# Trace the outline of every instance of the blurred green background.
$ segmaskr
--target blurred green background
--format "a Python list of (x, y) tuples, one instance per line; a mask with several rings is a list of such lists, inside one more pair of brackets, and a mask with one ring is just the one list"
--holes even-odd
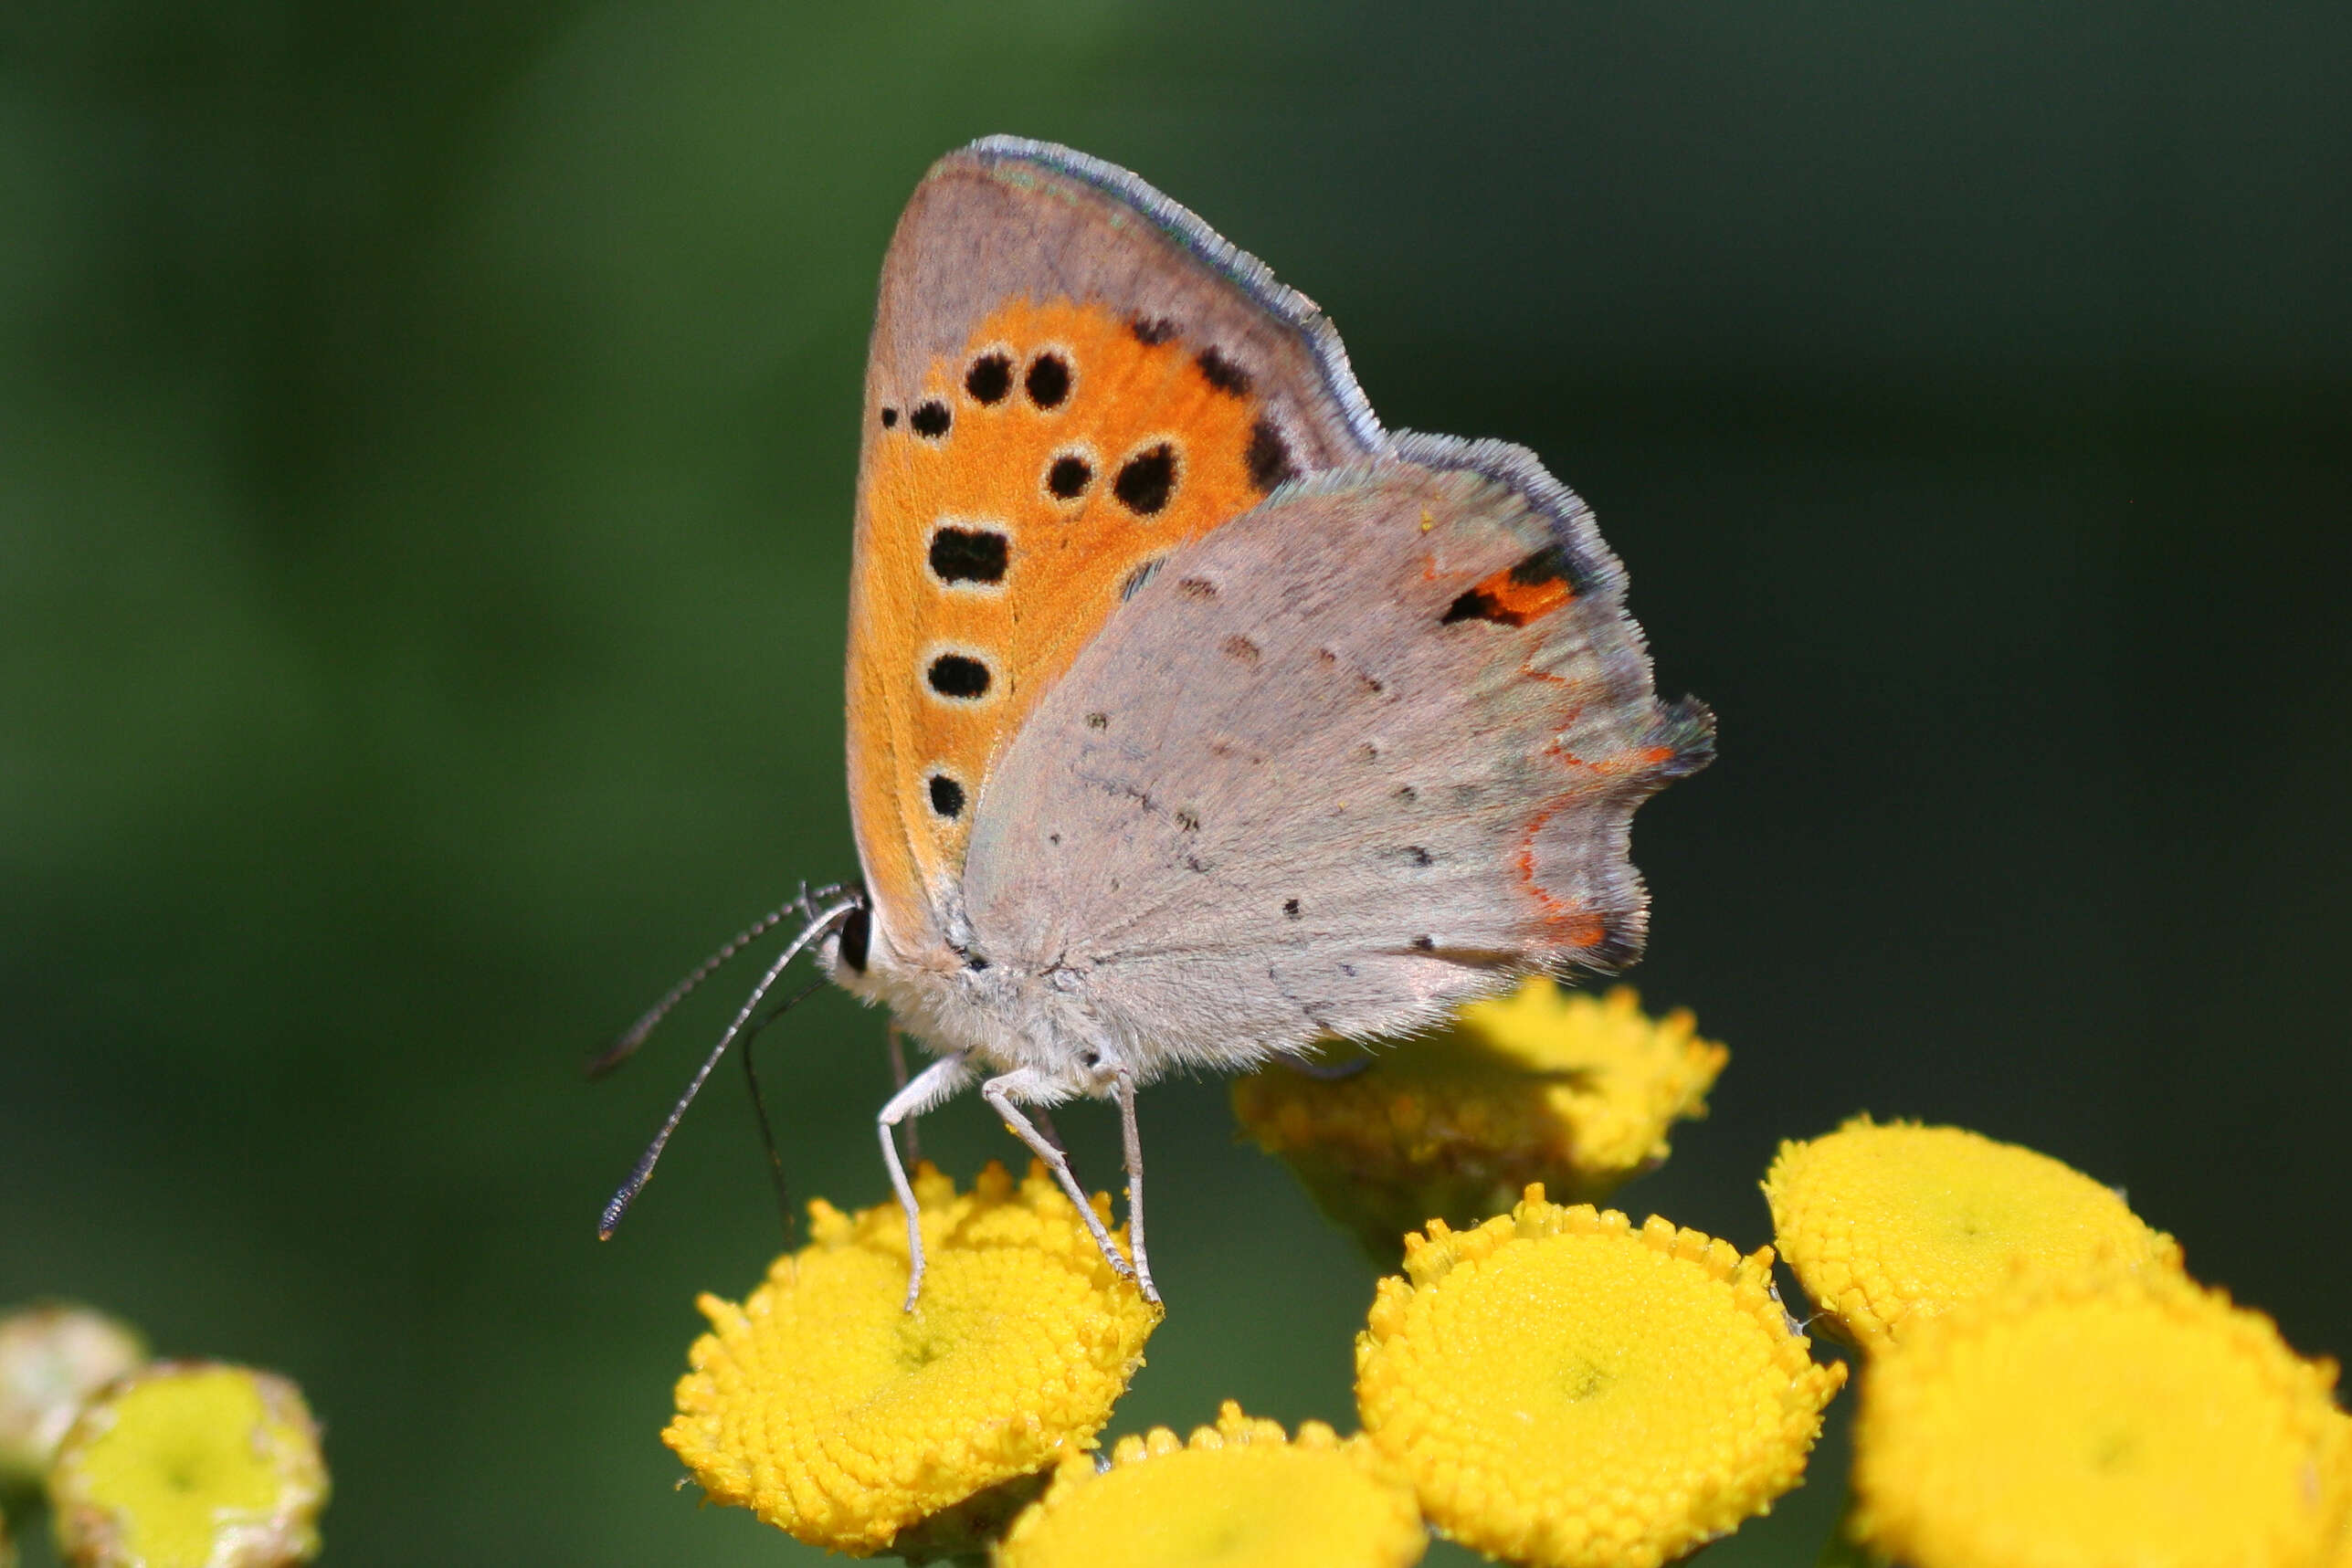
[[(2345, 1231), (2352, 550), (2352, 24), (2340, 7), (1663, 5), (1427, 8), (461, 0), (92, 4), (0, 13), (0, 1300), (66, 1293), (127, 1313), (169, 1351), (249, 1358), (299, 1376), (330, 1426), (329, 1563), (769, 1563), (813, 1558), (741, 1513), (696, 1510), (657, 1437), (705, 1289), (741, 1293), (777, 1232), (739, 1079), (722, 1074), (621, 1237), (600, 1247), (592, 1221), (739, 992), (722, 984), (615, 1083), (582, 1085), (581, 1055), (794, 880), (853, 871), (840, 781), (839, 649), (862, 350), (881, 249), (912, 183), (947, 147), (1000, 129), (1066, 141), (1143, 172), (1325, 305), (1388, 423), (1525, 441), (1598, 508), (1668, 689), (1717, 707), (1724, 760), (1644, 812), (1638, 850), (1658, 896), (1645, 997), (1690, 1006), (1735, 1052), (1714, 1111), (1624, 1203), (1754, 1245), (1767, 1238), (1757, 1180), (1776, 1144), (1862, 1110), (1959, 1121), (2057, 1153), (2111, 1183), (2306, 1352), (2352, 1352)], [(1154, 1250), (1173, 1309), (1116, 1427), (1206, 1420), (1226, 1394), (1270, 1415), (1350, 1421), (1349, 1344), (1374, 1277), (1271, 1163), (1233, 1142), (1218, 1084), (1171, 1084), (1144, 1101), (1158, 1185)], [(851, 1205), (885, 1195), (868, 1120), (886, 1089), (881, 1018), (828, 993), (765, 1047), (794, 1182)], [(1809, 1489), (1709, 1556), (1717, 1564), (1808, 1561), (1839, 1500), (1834, 1432)], [(924, 1128), (959, 1173), (1012, 1146), (968, 1103)], [(1086, 1171), (1112, 1178), (1107, 1118), (1064, 1115)]]

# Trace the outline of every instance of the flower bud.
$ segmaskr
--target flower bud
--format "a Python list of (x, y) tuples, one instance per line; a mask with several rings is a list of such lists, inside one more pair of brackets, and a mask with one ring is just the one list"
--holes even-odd
[(296, 1384), (273, 1373), (216, 1362), (156, 1363), (113, 1384), (88, 1402), (58, 1449), (47, 1483), (61, 1554), (78, 1568), (273, 1568), (309, 1561), (319, 1550), (317, 1521), (329, 1490), (317, 1426)]
[(0, 1315), (0, 1492), (37, 1487), (66, 1432), (89, 1394), (146, 1361), (146, 1347), (137, 1332), (119, 1321), (90, 1309), (66, 1303), (41, 1303)]

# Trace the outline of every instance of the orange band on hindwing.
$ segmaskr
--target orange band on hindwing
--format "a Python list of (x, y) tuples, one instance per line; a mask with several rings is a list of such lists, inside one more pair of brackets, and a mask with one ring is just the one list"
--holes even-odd
[(901, 904), (959, 871), (979, 793), (994, 759), (1046, 691), (1161, 557), (1245, 511), (1293, 471), (1287, 447), (1251, 393), (1251, 370), (1190, 342), (1166, 322), (1131, 320), (1099, 306), (1018, 300), (989, 314), (953, 362), (933, 362), (910, 405), (884, 406), (867, 447), (849, 663), (852, 803), (878, 900)]

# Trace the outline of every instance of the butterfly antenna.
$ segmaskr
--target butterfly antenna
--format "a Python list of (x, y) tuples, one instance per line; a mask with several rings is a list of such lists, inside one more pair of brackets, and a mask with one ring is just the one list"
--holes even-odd
[(759, 1035), (785, 1014), (824, 986), (821, 979), (786, 1000), (751, 1026), (744, 1034), (741, 1058), (751, 1099), (768, 1164), (786, 1247), (791, 1246), (795, 1234), (794, 1217), (786, 1174), (754, 1066), (754, 1045)]
[(652, 1173), (662, 1152), (687, 1110), (731, 1044), (743, 1033), (767, 993), (794, 958), (862, 905), (857, 897), (842, 899), (816, 913), (768, 968), (691, 1079), (628, 1177), (604, 1209), (597, 1230), (601, 1239), (608, 1239)]
[(796, 898), (737, 933), (694, 969), (635, 1021), (630, 1027), (585, 1064), (585, 1075), (592, 1080), (606, 1075), (634, 1054), (670, 1012), (704, 981), (743, 950), (795, 914), (814, 920), (817, 902), (838, 897), (846, 889), (838, 885), (829, 885), (811, 892), (804, 882)]

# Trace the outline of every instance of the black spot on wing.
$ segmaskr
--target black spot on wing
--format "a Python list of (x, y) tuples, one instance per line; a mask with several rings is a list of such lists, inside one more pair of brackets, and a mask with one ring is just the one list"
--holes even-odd
[(1053, 461), (1047, 473), (1046, 485), (1049, 493), (1060, 500), (1072, 500), (1081, 495), (1092, 482), (1093, 470), (1084, 458), (1074, 455), (1063, 455)]
[(1282, 907), (1283, 912), (1286, 918), (1296, 920), (1301, 918), (1301, 909), (1300, 900), (1296, 898), (1291, 898), (1284, 900)]
[(1178, 334), (1179, 329), (1176, 322), (1166, 318), (1147, 318), (1140, 315), (1130, 319), (1129, 329), (1137, 341), (1147, 346), (1156, 346), (1171, 340)]
[(1473, 619), (1482, 619), (1502, 624), (1514, 624), (1503, 610), (1499, 601), (1483, 590), (1474, 589), (1465, 592), (1457, 597), (1440, 618), (1442, 624), (1456, 624)]
[(1228, 395), (1240, 396), (1248, 394), (1254, 380), (1248, 370), (1229, 360), (1217, 347), (1211, 346), (1201, 350), (1196, 357), (1196, 363), (1212, 388)]
[(943, 818), (953, 819), (960, 816), (965, 803), (965, 792), (959, 782), (944, 773), (934, 773), (928, 778), (928, 795), (933, 810)]
[(1558, 544), (1551, 544), (1533, 552), (1514, 564), (1509, 573), (1510, 581), (1524, 586), (1533, 586), (1555, 581), (1564, 584), (1572, 594), (1581, 594), (1584, 585), (1578, 582), (1565, 551)]
[(1175, 449), (1163, 442), (1129, 459), (1120, 469), (1113, 484), (1113, 494), (1130, 510), (1144, 517), (1156, 514), (1166, 506), (1177, 483), (1177, 466)]
[(894, 407), (885, 406), (881, 410), (880, 418), (881, 426), (886, 430), (895, 427), (899, 418), (899, 410)]
[(1007, 570), (1009, 542), (1005, 534), (990, 530), (968, 530), (945, 525), (933, 531), (927, 558), (931, 571), (942, 583), (1001, 583)]
[(985, 405), (993, 405), (1001, 401), (1011, 389), (1012, 368), (1009, 357), (1001, 353), (988, 353), (976, 360), (968, 369), (965, 383), (967, 393), (976, 400)]
[(1071, 378), (1068, 363), (1059, 353), (1040, 353), (1030, 365), (1024, 381), (1024, 387), (1031, 402), (1041, 409), (1058, 406), (1068, 397)]
[(1557, 543), (1538, 549), (1514, 563), (1508, 570), (1484, 581), (1457, 597), (1440, 620), (1444, 625), (1476, 619), (1519, 627), (1580, 595), (1586, 585), (1566, 553)]
[(952, 414), (945, 404), (935, 400), (924, 402), (914, 410), (910, 422), (912, 427), (919, 436), (933, 439), (944, 437), (952, 425)]
[(1297, 472), (1286, 438), (1271, 420), (1261, 417), (1255, 422), (1245, 455), (1245, 463), (1250, 481), (1260, 492), (1269, 491), (1296, 476)]
[(931, 662), (927, 671), (927, 681), (933, 690), (942, 696), (955, 700), (971, 700), (985, 696), (992, 679), (988, 667), (977, 659), (964, 655), (952, 653), (940, 655)]

